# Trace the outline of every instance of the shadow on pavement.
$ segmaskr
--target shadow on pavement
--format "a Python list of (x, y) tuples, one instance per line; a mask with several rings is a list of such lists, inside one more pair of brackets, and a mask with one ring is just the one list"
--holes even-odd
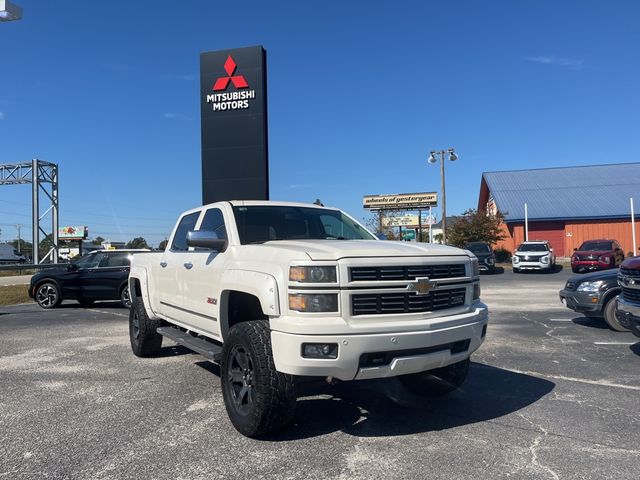
[(632, 345), (629, 347), (632, 352), (639, 356), (640, 356), (640, 340), (636, 343)]
[(472, 363), (469, 377), (461, 389), (447, 396), (435, 399), (419, 397), (410, 393), (395, 379), (348, 382), (324, 389), (325, 398), (298, 398), (295, 425), (284, 431), (266, 438), (271, 441), (285, 441), (319, 436), (339, 430), (355, 436), (370, 437), (408, 435), (423, 432), (442, 430), (498, 418), (513, 413), (534, 403), (553, 390), (555, 384), (550, 381), (482, 364)]
[(603, 318), (576, 317), (572, 321), (574, 324), (586, 327), (603, 330), (610, 330)]
[(505, 270), (503, 267), (496, 266), (493, 271), (494, 272), (490, 272), (480, 271), (481, 275), (489, 275), (504, 274)]

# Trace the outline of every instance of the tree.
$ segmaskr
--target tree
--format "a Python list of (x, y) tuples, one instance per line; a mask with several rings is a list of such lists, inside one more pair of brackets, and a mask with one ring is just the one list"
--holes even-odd
[(106, 239), (102, 238), (104, 237), (98, 236), (90, 243), (93, 245), (101, 245), (104, 240)]
[(477, 241), (481, 241), (486, 242), (492, 245), (503, 239), (504, 235), (502, 228), (504, 217), (500, 212), (494, 215), (484, 213), (470, 208), (447, 229), (447, 237), (450, 244), (455, 246), (462, 247), (470, 242)]
[(165, 239), (161, 241), (158, 247), (159, 250), (165, 250), (167, 245), (168, 241), (169, 240)]
[(374, 216), (369, 218), (366, 222), (366, 227), (372, 232), (377, 235), (383, 234), (389, 240), (394, 240), (399, 239), (399, 235), (398, 235), (393, 231), (392, 227), (387, 227), (384, 225), (386, 219), (398, 214), (397, 211), (382, 210), (374, 211)]
[(126, 244), (126, 248), (131, 249), (148, 249), (149, 247), (146, 241), (143, 237), (137, 237), (130, 241)]

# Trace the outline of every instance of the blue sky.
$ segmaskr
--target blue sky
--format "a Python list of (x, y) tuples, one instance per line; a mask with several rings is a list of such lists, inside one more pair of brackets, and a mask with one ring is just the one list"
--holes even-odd
[[(441, 190), (439, 168), (425, 163), (430, 150), (455, 147), (461, 159), (446, 166), (448, 214), (455, 214), (476, 206), (482, 171), (628, 162), (639, 161), (640, 61), (637, 51), (640, 40), (640, 3), (633, 1), (401, 1), (245, 2), (138, 0), (90, 1), (12, 0), (24, 9), (23, 21), (0, 23), (0, 43), (3, 53), (0, 68), (0, 164), (23, 162), (35, 157), (60, 164), (60, 225), (89, 225), (90, 235), (125, 241), (140, 235), (155, 245), (170, 232), (177, 215), (201, 202), (199, 82), (200, 52), (263, 44), (268, 60), (270, 185), (271, 199), (311, 202), (318, 198), (361, 219), (370, 215), (361, 207), (363, 195)], [(23, 237), (30, 237), (30, 187), (3, 185), (0, 189), (0, 241), (16, 238), (15, 223), (21, 223)]]

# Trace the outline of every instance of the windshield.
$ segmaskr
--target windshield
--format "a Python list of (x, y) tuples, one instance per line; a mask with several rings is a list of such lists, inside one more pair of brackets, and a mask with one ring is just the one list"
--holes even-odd
[(588, 241), (583, 243), (579, 249), (581, 251), (609, 251), (613, 250), (611, 242), (601, 241)]
[(473, 243), (468, 245), (467, 244), (466, 249), (467, 249), (474, 253), (490, 253), (491, 251), (489, 245), (484, 243)]
[(273, 240), (308, 239), (369, 240), (376, 239), (366, 229), (338, 210), (287, 206), (259, 206), (234, 206), (233, 208), (241, 244), (260, 243)]
[(522, 252), (522, 251), (531, 252), (544, 252), (548, 251), (546, 244), (522, 244), (518, 247), (517, 251)]

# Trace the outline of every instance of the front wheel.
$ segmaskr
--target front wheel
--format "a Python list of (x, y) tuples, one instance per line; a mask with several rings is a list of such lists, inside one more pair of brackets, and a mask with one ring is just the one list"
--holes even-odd
[(254, 438), (270, 433), (288, 426), (293, 420), (295, 411), (296, 393), (293, 376), (279, 372), (275, 368), (272, 352), (269, 326), (267, 321), (261, 320), (240, 323), (232, 327), (223, 345), (221, 365), (221, 386), (226, 409), (232, 424), (243, 435)]
[(411, 392), (415, 394), (427, 397), (436, 397), (445, 395), (459, 388), (463, 383), (467, 376), (470, 363), (470, 357), (462, 361), (440, 368), (424, 372), (400, 376), (398, 378), (403, 385)]
[(142, 298), (136, 297), (132, 304), (129, 316), (129, 325), (130, 341), (133, 353), (139, 357), (147, 357), (156, 355), (160, 352), (162, 341), (162, 336), (157, 332), (157, 328), (161, 326), (161, 321), (149, 318), (146, 311)]
[(621, 332), (629, 330), (621, 325), (617, 319), (615, 313), (617, 305), (617, 297), (615, 297), (607, 302), (603, 310), (604, 315), (604, 319), (607, 324), (612, 330)]
[(58, 306), (62, 300), (58, 286), (52, 282), (45, 282), (38, 286), (35, 295), (35, 299), (39, 306), (45, 309), (53, 308)]

